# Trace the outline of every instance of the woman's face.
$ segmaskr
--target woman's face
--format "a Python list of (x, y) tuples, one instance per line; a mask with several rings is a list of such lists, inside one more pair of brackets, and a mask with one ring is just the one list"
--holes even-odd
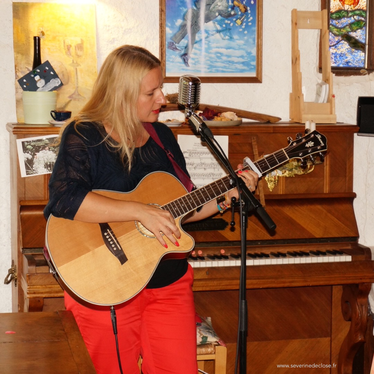
[(140, 87), (140, 91), (137, 103), (137, 112), (140, 122), (153, 122), (157, 121), (161, 106), (165, 104), (166, 100), (162, 91), (163, 78), (161, 68), (158, 67), (151, 70), (146, 74), (141, 83)]

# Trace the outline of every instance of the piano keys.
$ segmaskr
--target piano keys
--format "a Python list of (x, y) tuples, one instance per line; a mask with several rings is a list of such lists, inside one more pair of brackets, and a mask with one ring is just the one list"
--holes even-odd
[[(349, 262), (353, 260), (351, 255), (340, 250), (330, 250), (322, 251), (317, 249), (309, 251), (297, 250), (284, 252), (280, 251), (267, 253), (261, 252), (248, 252), (246, 256), (245, 266), (276, 265), (301, 264), (309, 264), (339, 262)], [(193, 250), (188, 258), (189, 264), (194, 268), (225, 267), (234, 267), (242, 265), (241, 255), (240, 252), (232, 253), (234, 252), (227, 253), (223, 248), (217, 253), (211, 253), (205, 254), (200, 250)]]

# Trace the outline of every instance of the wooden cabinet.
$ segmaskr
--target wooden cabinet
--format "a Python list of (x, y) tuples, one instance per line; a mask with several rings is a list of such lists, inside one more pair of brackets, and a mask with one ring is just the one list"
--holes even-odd
[(43, 215), (43, 209), (48, 200), (48, 188), (49, 174), (25, 177), (21, 177), (18, 157), (16, 140), (33, 137), (39, 137), (58, 134), (59, 128), (51, 126), (36, 126), (20, 124), (7, 124), (10, 137), (11, 183), (12, 248), (12, 259), (17, 267), (17, 283), (13, 282), (13, 311), (51, 311), (63, 309), (63, 291), (50, 272), (43, 254), (45, 226), (46, 222)]

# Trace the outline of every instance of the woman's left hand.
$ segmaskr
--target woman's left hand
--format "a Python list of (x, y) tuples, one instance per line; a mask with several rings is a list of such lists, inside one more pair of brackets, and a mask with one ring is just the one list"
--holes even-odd
[[(250, 170), (243, 170), (243, 164), (239, 164), (237, 168), (237, 174), (245, 183), (245, 184), (250, 191), (253, 192), (255, 191), (257, 186), (259, 177), (258, 176), (254, 171)], [(232, 196), (238, 198), (238, 194), (237, 189), (232, 189), (234, 190), (229, 191), (227, 195), (231, 201)]]
[(242, 170), (244, 165), (240, 164), (239, 164), (237, 168), (238, 172), (238, 176), (243, 179), (246, 185), (251, 192), (255, 191), (257, 186), (259, 177), (258, 176), (254, 171), (250, 170)]

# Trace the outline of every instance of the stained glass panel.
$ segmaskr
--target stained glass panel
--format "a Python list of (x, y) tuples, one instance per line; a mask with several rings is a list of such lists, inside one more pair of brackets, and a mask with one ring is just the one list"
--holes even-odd
[(367, 2), (370, 0), (330, 0), (329, 27), (329, 37), (331, 60), (331, 66), (337, 68), (366, 68), (367, 20)]

